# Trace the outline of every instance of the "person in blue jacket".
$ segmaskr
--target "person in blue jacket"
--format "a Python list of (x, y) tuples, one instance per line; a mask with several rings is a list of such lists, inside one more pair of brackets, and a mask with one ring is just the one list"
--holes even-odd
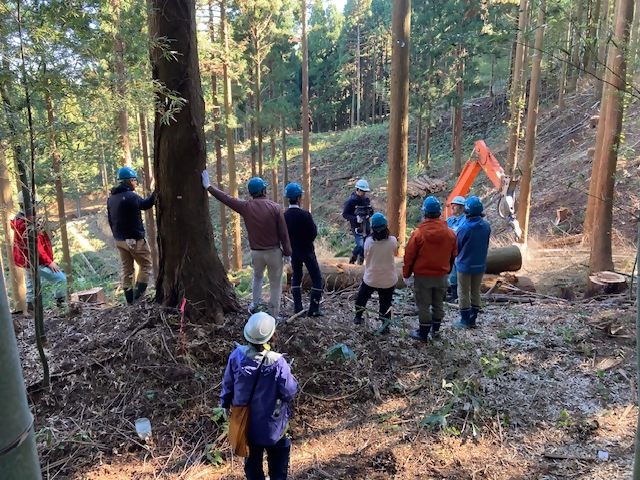
[[(452, 215), (447, 220), (447, 225), (456, 234), (461, 225), (466, 221), (466, 216), (464, 211), (465, 199), (463, 196), (455, 196), (451, 203)], [(458, 297), (457, 288), (458, 288), (457, 271), (454, 264), (448, 278), (448, 286), (449, 284), (448, 293), (449, 295), (447, 301), (453, 303), (457, 301)]]
[(291, 291), (294, 303), (294, 314), (303, 311), (302, 300), (303, 263), (305, 265), (312, 282), (309, 308), (307, 313), (308, 317), (318, 317), (324, 314), (319, 308), (323, 290), (321, 272), (317, 260), (313, 243), (317, 235), (317, 227), (310, 212), (300, 208), (299, 202), (304, 190), (296, 183), (290, 183), (285, 188), (285, 196), (288, 200), (290, 205), (284, 214), (292, 249), (291, 265), (292, 269), (292, 282)]
[[(263, 455), (266, 450), (270, 480), (286, 480), (288, 472), (291, 442), (287, 435), (288, 421), (291, 414), (289, 406), (293, 400), (297, 389), (297, 383), (283, 354), (271, 351), (268, 343), (275, 333), (276, 325), (275, 319), (264, 311), (251, 315), (244, 328), (244, 336), (249, 345), (238, 345), (229, 357), (222, 383), (222, 390), (220, 396), (220, 406), (228, 411), (234, 405), (242, 406), (250, 405), (248, 432), (249, 455), (246, 459), (244, 469), (248, 480), (264, 480)], [(255, 383), (255, 391), (251, 395)]]
[(352, 255), (350, 259), (350, 264), (362, 264), (364, 261), (364, 243), (365, 239), (371, 231), (370, 218), (373, 214), (373, 210), (370, 199), (366, 196), (370, 189), (368, 182), (363, 179), (359, 179), (355, 185), (355, 190), (344, 203), (342, 216), (350, 222), (351, 230), (355, 240), (355, 246), (352, 251)]
[(456, 326), (464, 328), (475, 328), (477, 316), (480, 309), (480, 291), (483, 275), (486, 269), (486, 262), (489, 245), (489, 239), (491, 231), (490, 225), (483, 217), (483, 205), (478, 197), (472, 196), (465, 201), (466, 222), (458, 228), (456, 239), (458, 252), (455, 262), (457, 272), (460, 315), (460, 321)]
[[(152, 260), (150, 248), (145, 238), (145, 232), (140, 211), (154, 207), (156, 195), (155, 191), (145, 200), (134, 192), (138, 183), (136, 172), (131, 167), (121, 167), (118, 172), (118, 178), (120, 184), (112, 188), (107, 203), (107, 209), (108, 219), (120, 258), (122, 273), (122, 285), (127, 303), (132, 304), (134, 300), (142, 296), (146, 290), (152, 269)], [(134, 262), (138, 264), (139, 270), (134, 289)]]

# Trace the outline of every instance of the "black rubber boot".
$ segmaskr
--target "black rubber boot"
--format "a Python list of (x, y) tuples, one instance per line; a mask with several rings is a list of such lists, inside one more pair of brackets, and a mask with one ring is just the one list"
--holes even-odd
[(64, 297), (57, 297), (56, 300), (55, 298), (56, 306), (61, 308), (65, 306), (66, 302), (66, 298)]
[(357, 260), (357, 264), (360, 265), (362, 265), (364, 262), (364, 257), (362, 256), (358, 256)]
[(143, 296), (147, 288), (148, 284), (144, 283), (138, 282), (135, 289), (134, 300), (135, 300)]
[(381, 323), (382, 326), (380, 332), (378, 332), (382, 335), (387, 335), (390, 331), (390, 324), (391, 320), (387, 318), (383, 317), (380, 317), (379, 319)]
[(131, 288), (125, 288), (124, 293), (127, 304), (131, 305), (132, 303), (133, 305), (134, 297), (134, 290)]
[(356, 314), (356, 315), (353, 320), (353, 323), (357, 325), (359, 325), (363, 323), (363, 319), (361, 315)]
[(308, 313), (308, 317), (317, 317), (325, 315), (320, 309), (320, 302), (322, 295), (322, 290), (320, 289), (312, 288), (310, 295), (310, 303)]
[(431, 331), (430, 329), (432, 339), (437, 339), (441, 336), (439, 331), (441, 324), (441, 320), (436, 320), (434, 319), (432, 324), (431, 325)]
[(471, 313), (469, 318), (470, 320), (470, 328), (476, 328), (476, 322), (478, 314), (480, 310), (480, 307), (472, 305), (471, 308)]
[(29, 312), (29, 313), (34, 311), (34, 307), (33, 302), (27, 302), (27, 312)]
[(352, 255), (349, 261), (350, 264), (355, 264), (357, 259), (357, 256), (352, 254)]
[(450, 291), (447, 300), (450, 303), (456, 303), (458, 298), (457, 285), (454, 285), (450, 287)]
[(429, 339), (429, 333), (431, 329), (431, 325), (423, 325), (421, 323), (418, 330), (410, 331), (409, 334), (411, 337), (420, 341), (427, 342)]
[(302, 293), (300, 285), (296, 287), (292, 286), (291, 289), (294, 305), (294, 314), (297, 313), (301, 312), (303, 310), (302, 301)]
[(456, 327), (461, 328), (473, 328), (471, 322), (470, 317), (471, 313), (471, 309), (467, 309), (461, 309), (460, 312), (460, 320), (456, 325)]

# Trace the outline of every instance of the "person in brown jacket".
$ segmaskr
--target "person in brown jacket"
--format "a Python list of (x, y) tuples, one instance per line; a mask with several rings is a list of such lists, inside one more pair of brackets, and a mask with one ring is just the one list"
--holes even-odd
[(211, 185), (207, 171), (205, 169), (202, 173), (202, 182), (205, 189), (218, 200), (242, 216), (247, 229), (249, 242), (251, 250), (251, 260), (253, 268), (252, 292), (253, 298), (249, 310), (252, 314), (258, 312), (262, 296), (262, 285), (265, 267), (267, 270), (270, 286), (268, 313), (281, 323), (280, 308), (282, 292), (282, 277), (284, 263), (290, 263), (292, 252), (286, 223), (281, 205), (268, 199), (266, 195), (267, 184), (259, 177), (250, 178), (247, 187), (252, 198), (248, 200), (241, 200), (233, 197)]
[(405, 249), (403, 272), (404, 282), (408, 285), (413, 284), (419, 319), (419, 330), (409, 332), (411, 337), (421, 341), (428, 341), (430, 332), (432, 340), (437, 338), (444, 314), (443, 306), (448, 286), (448, 274), (451, 270), (454, 260), (457, 255), (456, 235), (448, 226), (446, 221), (440, 217), (442, 210), (440, 203), (435, 197), (431, 196), (424, 201), (422, 208), (424, 220), (412, 234)]

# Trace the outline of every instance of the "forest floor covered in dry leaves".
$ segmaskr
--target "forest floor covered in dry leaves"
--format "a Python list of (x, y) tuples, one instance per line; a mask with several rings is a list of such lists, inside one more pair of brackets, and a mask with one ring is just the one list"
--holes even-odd
[[(518, 304), (486, 303), (477, 330), (463, 331), (452, 328), (458, 313), (453, 306), (448, 310), (441, 340), (426, 345), (413, 341), (406, 332), (417, 325), (412, 296), (404, 290), (396, 293), (395, 322), (389, 335), (376, 335), (377, 319), (371, 318), (358, 328), (351, 323), (355, 289), (325, 295), (322, 306), (327, 316), (316, 319), (300, 317), (279, 328), (273, 347), (289, 356), (299, 387), (292, 422), (291, 479), (314, 479), (624, 479), (631, 475), (636, 418), (635, 313), (629, 294), (570, 302), (537, 294)], [(45, 391), (37, 386), (42, 376), (31, 327), (25, 321), (18, 339), (30, 401), (36, 420), (37, 441), (45, 478), (72, 480), (243, 478), (241, 461), (231, 455), (224, 433), (224, 420), (216, 409), (223, 371), (235, 341), (242, 341), (242, 328), (248, 314), (229, 315), (224, 326), (185, 324), (181, 335), (179, 315), (149, 302), (129, 307), (82, 307), (62, 316), (49, 315), (46, 321), (53, 386)], [(562, 265), (554, 270), (535, 251), (524, 264), (535, 281), (538, 270), (547, 279), (566, 275), (565, 265), (572, 260), (569, 249)], [(154, 443), (146, 445), (135, 434), (134, 421), (141, 416), (151, 419)], [(329, 356), (334, 345), (344, 345), (354, 355)], [(291, 299), (285, 299), (287, 313), (291, 311)]]

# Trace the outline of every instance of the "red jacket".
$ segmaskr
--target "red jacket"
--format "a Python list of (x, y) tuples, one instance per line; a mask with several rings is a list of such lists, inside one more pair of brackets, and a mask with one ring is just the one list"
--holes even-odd
[(428, 218), (419, 224), (418, 228), (413, 232), (405, 249), (403, 272), (403, 278), (409, 278), (412, 273), (417, 276), (436, 277), (448, 274), (451, 270), (452, 261), (457, 255), (456, 234), (448, 226), (446, 221), (441, 218)]
[[(30, 267), (28, 248), (28, 241), (26, 229), (26, 222), (24, 214), (21, 211), (11, 222), (11, 226), (14, 231), (13, 258), (16, 266), (26, 268)], [(53, 262), (53, 253), (51, 241), (47, 233), (38, 229), (38, 239), (39, 265), (48, 266)]]

